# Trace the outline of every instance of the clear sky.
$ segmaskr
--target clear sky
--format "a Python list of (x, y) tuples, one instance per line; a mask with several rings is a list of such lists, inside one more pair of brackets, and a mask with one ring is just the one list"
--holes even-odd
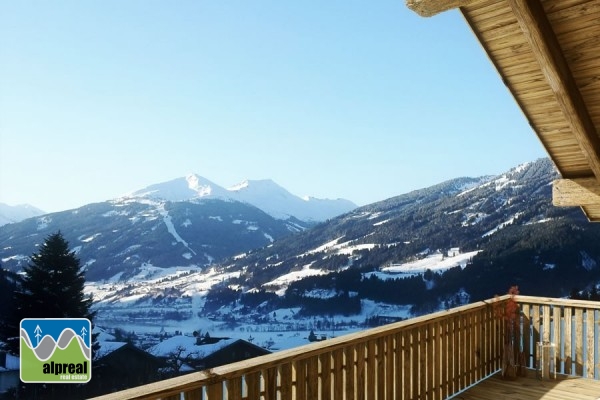
[(119, 0), (31, 2), (0, 0), (0, 201), (12, 205), (28, 203), (51, 213), (113, 198), (148, 185), (180, 177), (194, 172), (226, 188), (246, 179), (271, 179), (298, 196), (310, 195), (323, 198), (348, 198), (361, 206), (456, 177), (497, 174), (519, 164), (547, 155), (461, 15), (455, 10), (426, 20), (406, 8), (403, 0), (360, 1), (202, 0), (187, 1)]

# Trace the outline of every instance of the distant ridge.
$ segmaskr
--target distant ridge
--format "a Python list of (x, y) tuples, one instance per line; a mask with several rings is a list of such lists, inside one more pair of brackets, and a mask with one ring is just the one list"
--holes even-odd
[(14, 206), (9, 205), (4, 203), (0, 203), (0, 226), (5, 225), (10, 223), (14, 223), (19, 222), (28, 218), (36, 217), (45, 214), (46, 212), (28, 204), (22, 204)]
[(285, 220), (293, 218), (308, 222), (321, 222), (353, 210), (358, 206), (347, 199), (320, 199), (313, 197), (301, 197), (294, 195), (271, 179), (253, 180), (244, 181), (227, 189), (197, 174), (191, 174), (187, 176), (156, 184), (147, 187), (127, 194), (123, 199), (140, 198), (158, 199), (175, 202), (196, 201), (211, 199), (230, 201), (237, 201), (249, 204), (258, 208), (275, 218)]

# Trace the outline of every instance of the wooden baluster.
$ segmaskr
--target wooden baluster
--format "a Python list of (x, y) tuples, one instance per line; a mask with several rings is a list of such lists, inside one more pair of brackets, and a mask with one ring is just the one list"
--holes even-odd
[(367, 377), (366, 390), (367, 396), (365, 397), (369, 400), (375, 400), (377, 395), (376, 379), (377, 371), (376, 367), (378, 363), (376, 357), (376, 344), (375, 340), (370, 340), (367, 344)]
[(310, 400), (315, 400), (319, 398), (319, 361), (318, 356), (314, 356), (307, 359), (307, 398)]
[(585, 377), (593, 379), (595, 374), (595, 339), (595, 316), (594, 318), (595, 311), (592, 309), (586, 309), (586, 368)]
[(420, 378), (419, 373), (419, 328), (412, 328), (411, 331), (411, 372), (410, 370), (411, 378), (411, 393), (410, 398), (419, 398), (419, 383)]
[(551, 336), (551, 329), (550, 325), (551, 315), (551, 310), (549, 305), (544, 305), (543, 307), (542, 305), (543, 313), (543, 339), (542, 337), (543, 342), (550, 342)]
[(562, 307), (557, 305), (556, 304), (553, 308), (552, 335), (553, 339), (552, 340), (555, 345), (555, 355), (554, 353), (555, 371), (558, 372), (562, 372), (563, 371), (561, 359), (561, 350), (563, 345), (562, 336), (563, 338), (562, 327)]
[(523, 351), (525, 355), (526, 367), (532, 367), (531, 352), (531, 343), (530, 345), (531, 337), (531, 319), (530, 312), (531, 308), (529, 304), (524, 304), (521, 306), (523, 317), (523, 330), (522, 334), (523, 346)]
[(433, 361), (434, 357), (435, 350), (435, 329), (433, 323), (429, 322), (425, 327), (426, 337), (426, 342), (422, 344), (423, 348), (426, 352), (426, 363), (425, 367), (426, 373), (426, 392), (425, 390), (426, 398), (433, 399), (434, 381), (436, 376), (435, 369)]
[(390, 400), (394, 399), (394, 395), (396, 382), (394, 380), (395, 365), (394, 361), (395, 351), (395, 338), (393, 334), (389, 334), (382, 340), (385, 345), (385, 383), (386, 381), (385, 390), (385, 399)]
[(287, 362), (282, 365), (280, 369), (281, 389), (281, 399), (293, 399), (293, 372), (292, 363)]
[[(203, 388), (199, 388), (197, 389), (193, 389), (188, 391), (184, 391), (183, 394), (185, 400), (204, 400), (204, 395)], [(171, 396), (162, 398), (160, 399), (169, 400), (169, 399), (180, 400), (181, 398), (181, 394)]]
[(260, 387), (261, 373), (257, 372), (246, 374), (245, 379), (247, 387), (248, 399), (260, 399)]
[(464, 313), (461, 317), (461, 346), (458, 350), (461, 352), (460, 363), (461, 364), (460, 371), (460, 388), (462, 389), (468, 387), (468, 382), (467, 375), (469, 371), (470, 366), (468, 360), (469, 354), (470, 348), (469, 350), (468, 319), (468, 315)]
[(533, 332), (533, 367), (538, 369), (537, 360), (537, 344), (540, 340), (540, 322), (539, 305), (533, 305), (532, 324)]
[(577, 307), (575, 310), (575, 372), (577, 376), (583, 376), (583, 309)]
[(366, 395), (365, 392), (365, 384), (366, 376), (365, 367), (366, 363), (365, 356), (365, 343), (358, 343), (356, 347), (356, 388), (357, 400), (364, 400)]
[(445, 331), (443, 321), (436, 321), (435, 324), (435, 341), (434, 346), (435, 350), (434, 357), (435, 379), (434, 384), (434, 399), (442, 399), (443, 386), (445, 378), (444, 374), (445, 364), (446, 363), (442, 363), (442, 356), (444, 348), (443, 343), (445, 336)]
[[(297, 360), (294, 366), (295, 373), (296, 379), (296, 395), (297, 400), (309, 400), (307, 397), (307, 390), (306, 386), (307, 378), (307, 365), (306, 360)], [(250, 397), (249, 396), (249, 400), (254, 398)]]
[(403, 352), (403, 370), (402, 399), (408, 399), (412, 398), (412, 382), (413, 378), (412, 369), (412, 346), (411, 342), (412, 338), (412, 330), (405, 329), (402, 334)]
[(427, 348), (428, 334), (427, 325), (421, 325), (418, 330), (418, 368), (418, 394), (419, 398), (427, 398)]
[(563, 310), (564, 316), (564, 368), (564, 373), (568, 375), (572, 374), (573, 370), (572, 368), (573, 358), (572, 354), (573, 350), (572, 323), (572, 315), (573, 309), (567, 305)]
[(221, 382), (216, 382), (218, 383), (211, 384), (207, 386), (208, 400), (223, 400), (223, 383)]
[(413, 339), (414, 337), (413, 347), (414, 353), (413, 365), (414, 369), (413, 374), (413, 397), (418, 398), (424, 398), (424, 393), (423, 389), (425, 386), (425, 375), (423, 369), (423, 365), (425, 362), (425, 337), (422, 326), (417, 328), (413, 329), (414, 334)]
[(242, 400), (242, 376), (238, 377), (231, 378), (226, 381), (227, 395), (227, 400)]
[(263, 371), (262, 375), (264, 380), (264, 390), (265, 400), (277, 400), (277, 367), (273, 367)]
[[(343, 349), (338, 349), (333, 352), (333, 380), (334, 378), (333, 387), (333, 400), (344, 400), (344, 353)], [(346, 366), (346, 371), (348, 374), (351, 369)]]
[(331, 373), (332, 375), (331, 366), (331, 353), (327, 352), (322, 354), (319, 356), (321, 367), (321, 400), (331, 400), (332, 384)]
[(460, 356), (462, 352), (460, 347), (461, 325), (461, 319), (459, 315), (455, 315), (453, 319), (453, 329), (452, 333), (453, 337), (453, 342), (452, 349), (449, 349), (453, 357), (453, 365), (452, 386), (452, 390), (454, 394), (459, 391), (461, 387), (460, 384), (460, 371), (461, 366), (460, 361), (461, 357)]
[(445, 399), (451, 394), (450, 383), (450, 379), (452, 372), (452, 357), (451, 355), (452, 333), (451, 318), (446, 318), (441, 323), (442, 330), (441, 333), (442, 334), (440, 351), (441, 357), (440, 365), (441, 371), (441, 398)]
[(356, 383), (357, 379), (356, 377), (357, 365), (355, 347), (350, 345), (344, 349), (345, 357), (346, 372), (345, 376), (346, 378), (345, 393), (345, 400), (356, 400)]

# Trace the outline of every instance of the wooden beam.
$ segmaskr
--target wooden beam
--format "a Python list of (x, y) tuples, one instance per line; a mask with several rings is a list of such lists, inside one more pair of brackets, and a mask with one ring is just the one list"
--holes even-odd
[(600, 185), (595, 177), (587, 177), (589, 178), (567, 179), (560, 179), (553, 181), (553, 205), (561, 207), (577, 206), (596, 205), (600, 204)]
[(467, 5), (475, 0), (406, 0), (407, 7), (423, 17), (430, 17), (445, 11), (452, 9), (461, 7)]
[(539, 0), (506, 0), (511, 7), (521, 29), (525, 37), (528, 41), (546, 79), (554, 93), (565, 118), (568, 123), (575, 138), (578, 142), (582, 152), (596, 178), (600, 180), (600, 137), (590, 116), (570, 70), (561, 48), (543, 7)]

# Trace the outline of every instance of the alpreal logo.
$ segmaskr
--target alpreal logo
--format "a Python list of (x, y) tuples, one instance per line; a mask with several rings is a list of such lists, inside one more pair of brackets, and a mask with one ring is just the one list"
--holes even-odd
[(20, 324), (20, 380), (25, 383), (86, 383), (91, 379), (91, 322), (87, 319), (82, 318), (40, 319), (27, 318), (22, 320)]

